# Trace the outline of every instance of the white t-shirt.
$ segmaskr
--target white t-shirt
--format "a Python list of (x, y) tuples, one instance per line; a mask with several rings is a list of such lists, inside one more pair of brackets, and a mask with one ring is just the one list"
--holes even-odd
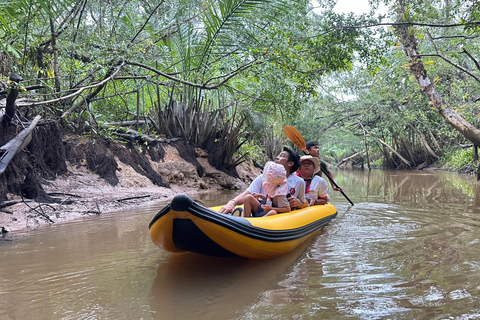
[[(305, 202), (305, 184), (303, 179), (293, 174), (290, 174), (287, 179), (288, 188), (291, 195), (297, 198), (303, 202)], [(254, 180), (247, 189), (248, 192), (253, 193), (259, 193), (264, 195), (268, 195), (267, 194), (263, 187), (262, 180), (263, 175), (258, 175)]]
[(327, 192), (328, 190), (328, 185), (325, 179), (324, 179), (319, 176), (315, 175), (311, 182), (309, 192), (306, 196), (307, 198), (316, 199), (314, 200), (321, 198), (325, 199), (325, 197), (327, 197), (327, 201), (331, 200)]

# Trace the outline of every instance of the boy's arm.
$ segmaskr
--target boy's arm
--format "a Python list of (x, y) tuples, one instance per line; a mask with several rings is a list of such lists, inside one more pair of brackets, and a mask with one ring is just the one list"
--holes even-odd
[(275, 207), (271, 206), (271, 209), (277, 211), (277, 213), (286, 213), (291, 211), (291, 208), (289, 202), (286, 197), (287, 196), (277, 196), (274, 198), (276, 206), (278, 207)]
[(333, 181), (334, 181), (334, 179), (332, 171), (329, 168), (328, 173), (328, 174), (330, 178), (330, 182), (333, 190), (338, 191), (342, 191), (342, 188), (338, 186), (339, 187), (335, 186), (335, 185)]
[(259, 200), (265, 200), (266, 198), (266, 196), (260, 193), (253, 193), (252, 195)]
[(244, 199), (246, 195), (250, 193), (251, 192), (245, 191), (244, 192), (239, 195), (238, 195), (230, 200), (221, 208), (219, 212), (222, 213), (227, 213), (232, 212), (235, 208), (236, 205), (239, 205), (244, 203)]
[(328, 201), (328, 200), (323, 198), (319, 198), (315, 200), (315, 204), (313, 205), (323, 205), (327, 203)]

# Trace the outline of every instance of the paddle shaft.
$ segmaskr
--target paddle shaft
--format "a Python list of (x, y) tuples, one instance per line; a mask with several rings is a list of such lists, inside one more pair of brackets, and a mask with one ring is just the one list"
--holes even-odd
[[(330, 176), (328, 172), (321, 166), (321, 170), (327, 177), (330, 181), (335, 187), (340, 188)], [(349, 201), (352, 206), (355, 204), (349, 199), (349, 197), (342, 191), (344, 190), (340, 190), (340, 191), (345, 198)]]

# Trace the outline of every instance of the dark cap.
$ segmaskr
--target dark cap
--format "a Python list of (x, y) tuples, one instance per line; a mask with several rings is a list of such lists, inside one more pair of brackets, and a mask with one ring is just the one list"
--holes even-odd
[(294, 163), (292, 167), (291, 168), (291, 173), (295, 172), (300, 166), (300, 158), (299, 156), (294, 150), (287, 147), (284, 147), (283, 150), (289, 153), (289, 161), (293, 161)]

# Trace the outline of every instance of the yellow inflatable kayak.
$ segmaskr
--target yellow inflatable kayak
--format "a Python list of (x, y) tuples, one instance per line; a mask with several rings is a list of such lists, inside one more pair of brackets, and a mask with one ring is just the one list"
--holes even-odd
[(254, 259), (264, 259), (271, 258), (285, 254), (293, 250), (302, 243), (318, 232), (336, 216), (336, 208), (330, 204), (314, 206), (277, 215), (258, 218), (245, 218), (223, 214), (216, 212), (222, 207), (207, 208), (197, 203), (185, 194), (179, 194), (174, 197), (170, 204), (157, 213), (149, 225), (151, 239), (155, 245), (169, 252), (180, 252), (189, 251), (207, 255), (223, 257), (232, 257), (237, 256)]

